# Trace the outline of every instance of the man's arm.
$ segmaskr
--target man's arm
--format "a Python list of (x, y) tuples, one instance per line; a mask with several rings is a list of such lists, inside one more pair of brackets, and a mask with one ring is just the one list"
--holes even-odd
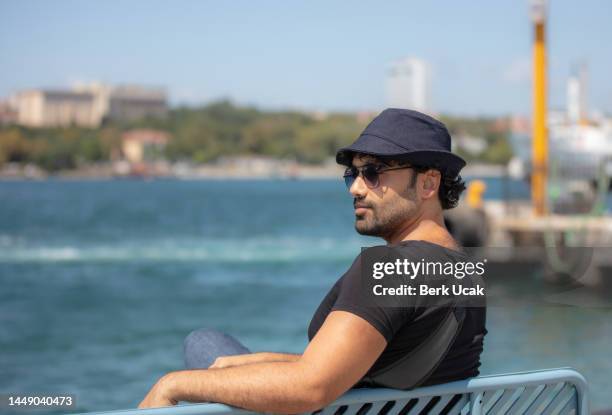
[(257, 353), (253, 353), (237, 355), (219, 356), (209, 368), (210, 369), (216, 369), (255, 363), (270, 362), (286, 362), (297, 361), (302, 356), (298, 354), (280, 353), (270, 352), (259, 352)]
[(313, 411), (328, 405), (361, 379), (386, 347), (386, 340), (371, 324), (354, 314), (342, 311), (333, 311), (329, 315), (300, 358), (290, 362), (264, 362), (212, 370), (191, 370), (172, 372), (161, 378), (146, 396), (139, 408), (173, 405), (180, 401), (203, 402), (209, 401), (223, 403), (259, 412), (296, 413)]

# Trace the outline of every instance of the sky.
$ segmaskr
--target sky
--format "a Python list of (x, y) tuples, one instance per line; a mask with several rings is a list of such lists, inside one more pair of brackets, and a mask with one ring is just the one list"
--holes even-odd
[[(431, 68), (431, 104), (434, 112), (462, 115), (484, 115), (529, 114), (531, 106), (531, 50), (532, 34), (528, 0), (336, 1), (240, 1), (170, 1), (132, 0), (128, 1), (0, 0), (0, 98), (19, 90), (33, 87), (62, 88), (78, 82), (100, 81), (115, 84), (139, 84), (166, 87), (171, 104), (197, 105), (224, 98), (266, 109), (294, 109), (320, 111), (375, 111), (385, 107), (385, 79), (390, 63), (403, 57), (416, 57), (426, 60)], [(549, 95), (551, 108), (565, 108), (565, 83), (576, 63), (585, 62), (588, 68), (588, 108), (612, 114), (612, 0), (550, 0), (548, 25)]]

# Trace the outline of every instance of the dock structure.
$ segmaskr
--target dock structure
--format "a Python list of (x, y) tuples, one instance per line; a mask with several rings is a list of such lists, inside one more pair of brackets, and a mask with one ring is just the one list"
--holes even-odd
[(473, 254), (488, 261), (488, 276), (504, 283), (520, 284), (526, 287), (538, 287), (543, 283), (550, 283), (562, 286), (577, 286), (596, 291), (598, 296), (612, 300), (612, 217), (608, 215), (566, 214), (550, 213), (541, 217), (534, 212), (532, 203), (528, 200), (484, 200), (477, 203), (466, 197), (466, 202), (444, 214), (447, 226), (457, 241)]
[(579, 235), (580, 240), (574, 238), (573, 244), (580, 242), (583, 246), (600, 247), (612, 247), (612, 217), (607, 215), (603, 216), (575, 215), (551, 214), (544, 216), (533, 215), (532, 205), (527, 201), (516, 202), (486, 201), (484, 206), (490, 230), (488, 242), (489, 246), (509, 246), (544, 245), (546, 233)]
[(564, 283), (571, 282), (590, 289), (599, 290), (599, 295), (609, 296), (612, 292), (612, 218), (608, 215), (598, 216), (551, 214), (540, 216), (534, 213), (530, 201), (517, 202), (485, 201), (483, 207), (487, 231), (486, 243), (482, 245), (483, 253), (490, 262), (490, 268), (495, 270), (495, 274), (514, 279), (544, 280), (555, 283)]

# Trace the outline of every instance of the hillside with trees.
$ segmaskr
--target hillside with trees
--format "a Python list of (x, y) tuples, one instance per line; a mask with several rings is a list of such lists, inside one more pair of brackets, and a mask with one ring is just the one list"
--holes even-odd
[[(223, 156), (254, 155), (293, 160), (307, 164), (318, 164), (333, 156), (338, 148), (353, 141), (371, 119), (350, 113), (333, 113), (318, 115), (289, 111), (280, 112), (264, 111), (252, 107), (238, 106), (226, 101), (220, 101), (198, 108), (173, 108), (164, 119), (144, 119), (130, 123), (106, 123), (96, 129), (76, 127), (33, 129), (11, 125), (0, 127), (0, 166), (5, 163), (32, 163), (50, 172), (73, 169), (86, 164), (110, 161), (119, 157), (122, 132), (137, 128), (150, 128), (167, 132), (172, 137), (164, 151), (168, 161), (187, 161), (198, 164), (212, 162)], [(484, 138), (488, 144), (482, 154), (475, 155), (458, 151), (469, 160), (498, 163), (506, 162), (511, 156), (507, 131), (500, 131), (494, 128), (494, 120), (485, 118), (469, 119), (441, 117), (453, 134), (468, 134)]]

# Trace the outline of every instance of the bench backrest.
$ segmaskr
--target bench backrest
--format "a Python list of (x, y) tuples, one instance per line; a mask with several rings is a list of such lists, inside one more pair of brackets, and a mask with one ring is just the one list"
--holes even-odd
[[(439, 385), (424, 387), (409, 391), (379, 388), (352, 389), (330, 405), (313, 414), (319, 415), (405, 415), (428, 414), (462, 415), (507, 414), (573, 414), (588, 415), (589, 411), (586, 382), (583, 376), (573, 369), (563, 368), (501, 375), (485, 376)], [(107, 415), (243, 415), (254, 413), (221, 404), (189, 404), (172, 407), (146, 410), (131, 410), (103, 412)]]

